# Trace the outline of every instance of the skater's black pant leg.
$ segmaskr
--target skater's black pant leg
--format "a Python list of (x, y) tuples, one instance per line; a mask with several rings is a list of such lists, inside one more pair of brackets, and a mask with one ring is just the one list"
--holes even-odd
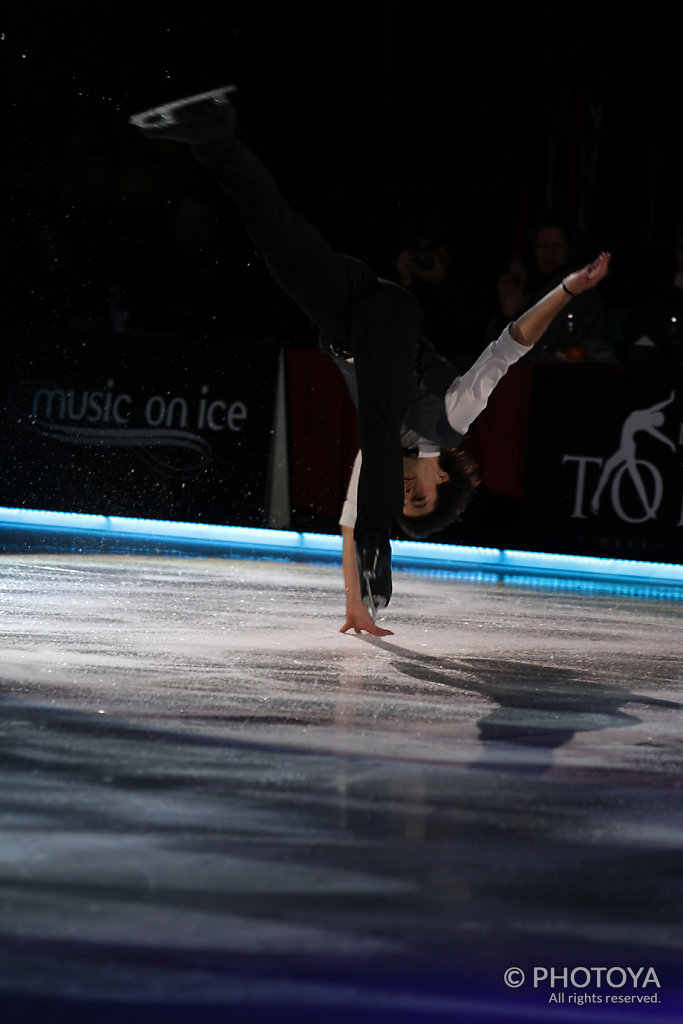
[(404, 502), (403, 467), (400, 431), (410, 401), (414, 355), (423, 324), (419, 304), (410, 293), (386, 281), (380, 281), (374, 291), (357, 302), (353, 311), (351, 336), (358, 389), (358, 426), (362, 460), (358, 494), (358, 508), (355, 537), (361, 539), (370, 533), (379, 534), (388, 541), (391, 528), (398, 518)]
[(317, 230), (286, 201), (270, 173), (256, 156), (237, 138), (226, 145), (193, 147), (195, 156), (233, 200), (249, 236), (263, 257), (274, 280), (300, 307), (321, 330), (338, 336), (341, 330), (348, 334), (350, 309), (354, 301), (376, 285), (377, 277), (363, 262), (336, 254)]
[(400, 429), (409, 404), (414, 356), (421, 331), (421, 314), (414, 296), (397, 286), (381, 280), (362, 262), (335, 253), (316, 229), (287, 203), (267, 169), (241, 141), (234, 138), (228, 145), (195, 147), (194, 155), (232, 198), (248, 233), (265, 260), (273, 278), (330, 340), (338, 339), (353, 352), (358, 388), (358, 427), (363, 460), (359, 485), (356, 538), (373, 532), (387, 539), (403, 505), (403, 475)]

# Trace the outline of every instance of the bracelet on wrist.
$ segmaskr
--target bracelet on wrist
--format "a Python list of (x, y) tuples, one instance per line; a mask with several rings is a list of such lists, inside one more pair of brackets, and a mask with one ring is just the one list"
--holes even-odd
[(566, 284), (566, 278), (564, 278), (561, 283), (563, 289), (565, 293), (572, 297), (576, 297), (577, 293), (573, 292)]

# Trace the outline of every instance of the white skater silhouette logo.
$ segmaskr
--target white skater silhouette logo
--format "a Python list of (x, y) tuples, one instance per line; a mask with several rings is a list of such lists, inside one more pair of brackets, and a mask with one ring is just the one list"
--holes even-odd
[[(598, 513), (604, 489), (612, 477), (611, 494), (613, 506), (623, 521), (640, 522), (655, 518), (663, 495), (663, 484), (661, 474), (653, 464), (636, 456), (636, 434), (646, 433), (670, 447), (672, 451), (676, 451), (675, 443), (658, 429), (666, 419), (662, 410), (674, 401), (676, 392), (672, 392), (669, 398), (647, 409), (635, 410), (626, 417), (622, 426), (619, 447), (606, 461), (591, 501), (591, 512)], [(625, 513), (621, 501), (621, 490), (624, 474), (628, 475), (642, 505), (644, 515), (636, 520)]]

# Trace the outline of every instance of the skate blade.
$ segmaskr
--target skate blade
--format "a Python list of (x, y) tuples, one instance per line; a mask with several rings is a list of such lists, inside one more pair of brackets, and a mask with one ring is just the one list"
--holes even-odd
[(176, 114), (182, 110), (195, 104), (212, 100), (219, 102), (223, 102), (231, 95), (237, 91), (237, 86), (229, 85), (217, 89), (194, 95), (132, 115), (129, 119), (129, 123), (139, 128), (169, 127), (177, 122)]
[(372, 588), (372, 583), (374, 583), (375, 575), (371, 570), (365, 570), (363, 574), (366, 586), (366, 594), (363, 599), (371, 614), (374, 622), (376, 621), (377, 612), (387, 606), (387, 600), (381, 595), (374, 596)]

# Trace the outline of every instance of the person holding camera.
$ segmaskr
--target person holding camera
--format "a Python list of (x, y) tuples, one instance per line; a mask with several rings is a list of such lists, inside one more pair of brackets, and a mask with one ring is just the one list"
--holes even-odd
[(427, 236), (419, 237), (415, 245), (401, 250), (396, 257), (394, 265), (398, 276), (398, 282), (404, 287), (411, 290), (418, 283), (437, 285), (442, 283), (447, 279), (450, 257), (446, 244), (441, 243), (434, 245)]
[(460, 266), (456, 269), (446, 218), (434, 213), (407, 224), (402, 228), (398, 251), (392, 263), (397, 282), (416, 296), (423, 313), (424, 332), (442, 355), (459, 361), (477, 357), (479, 348), (475, 346), (485, 327), (485, 306), (479, 282), (466, 277), (468, 268)]

